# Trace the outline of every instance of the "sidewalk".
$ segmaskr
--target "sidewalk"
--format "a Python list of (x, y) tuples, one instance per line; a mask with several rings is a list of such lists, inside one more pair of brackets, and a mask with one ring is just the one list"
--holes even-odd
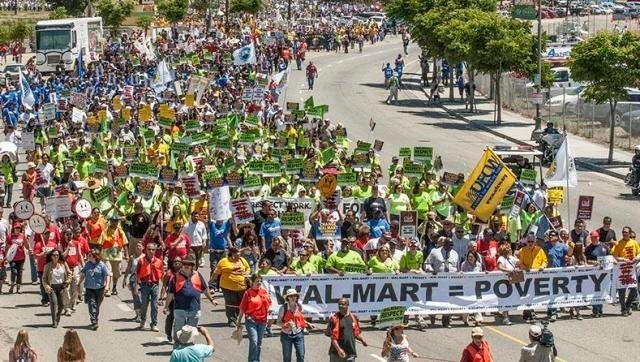
[[(530, 139), (534, 126), (534, 120), (506, 110), (502, 109), (502, 122), (500, 126), (496, 126), (494, 122), (494, 104), (492, 100), (488, 100), (484, 95), (477, 93), (475, 97), (477, 113), (469, 113), (458, 97), (453, 103), (448, 100), (448, 86), (442, 96), (442, 108), (452, 115), (485, 131), (517, 144), (537, 146), (536, 142)], [(613, 162), (611, 165), (607, 164), (608, 146), (592, 142), (591, 140), (569, 133), (569, 144), (571, 152), (579, 168), (602, 173), (623, 180), (628, 171), (633, 153), (614, 148)]]

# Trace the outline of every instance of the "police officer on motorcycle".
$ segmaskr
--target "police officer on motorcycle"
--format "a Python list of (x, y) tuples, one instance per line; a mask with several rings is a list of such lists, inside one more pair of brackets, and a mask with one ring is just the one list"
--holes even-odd
[(559, 132), (554, 126), (553, 122), (548, 122), (545, 129), (543, 130), (542, 134), (543, 136), (549, 134), (559, 134)]

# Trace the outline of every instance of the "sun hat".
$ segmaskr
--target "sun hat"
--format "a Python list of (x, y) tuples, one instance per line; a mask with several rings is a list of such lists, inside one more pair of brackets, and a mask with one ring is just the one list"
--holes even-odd
[(480, 336), (484, 336), (484, 332), (483, 332), (482, 328), (478, 327), (474, 327), (471, 332), (472, 337)]
[(538, 325), (535, 324), (530, 326), (529, 331), (530, 336), (535, 337), (539, 337), (542, 333), (542, 328)]
[(197, 328), (189, 325), (185, 325), (176, 333), (177, 339), (179, 343), (185, 345), (194, 343), (195, 338), (198, 333), (198, 332)]
[(284, 300), (290, 296), (299, 296), (299, 294), (296, 289), (290, 288), (291, 289), (287, 289), (285, 293), (283, 295)]

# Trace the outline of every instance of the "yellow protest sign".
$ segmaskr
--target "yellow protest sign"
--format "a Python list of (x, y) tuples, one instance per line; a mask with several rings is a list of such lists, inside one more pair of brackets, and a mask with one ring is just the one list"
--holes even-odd
[(139, 120), (143, 122), (147, 122), (150, 120), (151, 114), (151, 110), (149, 105), (144, 105), (139, 111)]
[(326, 197), (330, 197), (335, 192), (337, 185), (337, 177), (332, 174), (326, 174), (318, 181), (317, 186), (320, 191), (322, 196)]
[(175, 118), (175, 111), (167, 106), (165, 104), (165, 107), (160, 107), (160, 118), (168, 119), (170, 120), (174, 120)]
[(564, 189), (561, 185), (556, 187), (551, 187), (547, 190), (547, 194), (549, 203), (558, 204), (562, 204), (564, 201)]
[(129, 108), (126, 108), (122, 109), (122, 116), (126, 121), (130, 121), (131, 117), (131, 109)]
[(476, 216), (485, 223), (493, 213), (502, 200), (505, 195), (511, 188), (516, 181), (516, 177), (513, 173), (492, 150), (487, 148), (472, 172), (454, 198), (453, 202)]
[(106, 110), (99, 110), (98, 113), (98, 119), (102, 122), (107, 120), (107, 114)]
[(195, 95), (192, 93), (187, 93), (185, 97), (185, 105), (190, 108), (194, 106), (195, 102)]
[(122, 104), (120, 99), (118, 98), (113, 98), (112, 105), (114, 110), (116, 111), (120, 111), (122, 108)]

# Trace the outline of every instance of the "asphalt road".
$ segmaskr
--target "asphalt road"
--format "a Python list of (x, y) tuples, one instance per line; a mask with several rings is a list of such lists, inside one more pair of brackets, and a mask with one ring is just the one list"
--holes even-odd
[[(317, 63), (320, 73), (314, 92), (307, 91), (303, 72), (294, 70), (286, 96), (289, 101), (302, 101), (312, 94), (317, 104), (330, 104), (329, 118), (346, 124), (351, 140), (385, 140), (381, 158), (387, 162), (400, 146), (429, 145), (443, 158), (445, 169), (457, 172), (470, 172), (485, 146), (508, 143), (447, 115), (441, 109), (426, 107), (423, 93), (417, 88), (417, 49), (412, 47), (405, 61), (408, 89), (401, 91), (399, 105), (387, 105), (383, 102), (387, 94), (382, 85), (381, 65), (392, 60), (401, 52), (400, 40), (391, 38), (383, 43), (365, 47), (363, 54), (310, 53), (307, 59)], [(167, 361), (171, 350), (162, 333), (136, 330), (137, 324), (129, 320), (133, 316), (130, 294), (121, 288), (119, 295), (107, 298), (103, 304), (98, 332), (89, 330), (86, 306), (82, 304), (72, 317), (63, 317), (59, 329), (50, 328), (49, 308), (40, 307), (37, 286), (24, 286), (22, 295), (1, 295), (0, 300), (0, 358), (6, 359), (8, 348), (20, 328), (27, 328), (41, 361), (54, 361), (56, 351), (67, 328), (77, 328), (91, 361)], [(637, 339), (637, 315), (625, 317), (616, 316), (616, 307), (606, 306), (607, 317), (600, 319), (571, 320), (563, 313), (559, 321), (552, 325), (561, 359), (565, 361), (634, 361), (640, 352)], [(637, 200), (630, 200), (619, 194), (627, 191), (618, 180), (588, 172), (579, 172), (579, 192), (596, 196), (595, 220), (606, 214), (613, 216), (616, 231), (624, 224), (635, 225)], [(413, 349), (427, 360), (459, 360), (462, 348), (470, 341), (470, 327), (464, 327), (459, 319), (454, 319), (452, 328), (433, 327), (424, 331), (406, 330)], [(494, 323), (493, 317), (486, 317), (485, 335), (496, 361), (513, 361), (518, 359), (520, 346), (527, 341), (528, 326), (517, 316), (513, 326), (504, 326)], [(216, 344), (216, 361), (246, 360), (248, 344), (245, 339), (239, 346), (230, 337), (232, 329), (224, 326), (225, 318), (221, 307), (213, 307), (204, 299), (202, 324), (209, 328)], [(315, 332), (306, 337), (307, 361), (326, 361), (329, 341), (321, 332)], [(365, 327), (364, 336), (372, 347), (359, 347), (360, 361), (377, 361), (385, 332)], [(277, 336), (265, 339), (263, 347), (263, 360), (268, 362), (281, 360), (280, 344)], [(372, 116), (377, 123), (374, 134), (369, 133), (368, 123)], [(165, 322), (161, 314), (160, 326)]]

